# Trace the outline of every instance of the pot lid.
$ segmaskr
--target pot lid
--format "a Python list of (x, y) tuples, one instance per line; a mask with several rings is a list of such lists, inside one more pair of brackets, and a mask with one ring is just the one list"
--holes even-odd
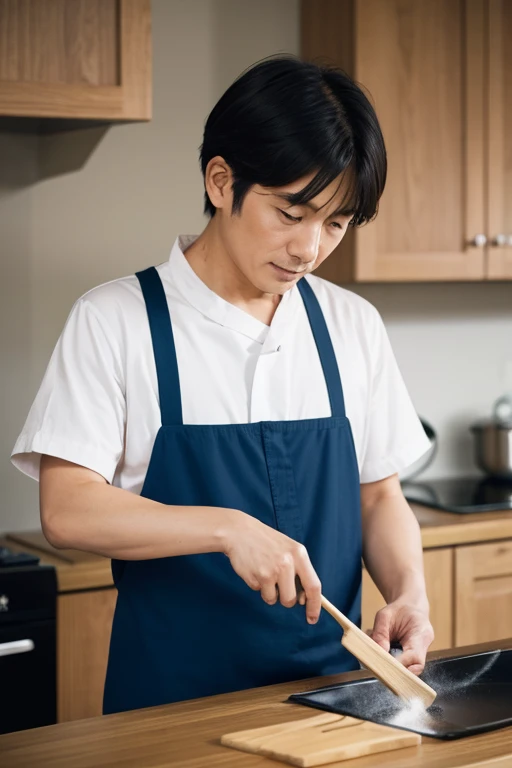
[(472, 424), (471, 429), (484, 429), (488, 428), (509, 430), (512, 429), (512, 393), (507, 393), (496, 400), (493, 406), (493, 417), (480, 420)]
[(499, 430), (501, 429), (506, 431), (512, 429), (512, 421), (506, 422), (496, 419), (489, 418), (485, 419), (482, 419), (475, 422), (470, 426), (470, 430), (479, 430), (490, 429)]

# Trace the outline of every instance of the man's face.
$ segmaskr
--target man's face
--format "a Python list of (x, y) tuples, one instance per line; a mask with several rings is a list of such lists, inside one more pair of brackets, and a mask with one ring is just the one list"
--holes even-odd
[(218, 225), (224, 248), (242, 278), (263, 293), (282, 295), (294, 285), (301, 277), (317, 268), (331, 253), (342, 240), (353, 214), (339, 213), (346, 195), (347, 179), (338, 178), (307, 204), (292, 206), (286, 197), (303, 189), (314, 176), (310, 175), (284, 187), (276, 188), (267, 188), (256, 185), (250, 189), (243, 201), (241, 212), (232, 215), (229, 203), (215, 214), (219, 217)]

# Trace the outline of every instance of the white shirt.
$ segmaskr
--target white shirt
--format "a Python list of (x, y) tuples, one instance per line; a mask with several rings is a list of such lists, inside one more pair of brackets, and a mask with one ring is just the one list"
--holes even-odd
[[(40, 454), (49, 454), (94, 470), (115, 485), (138, 494), (142, 488), (156, 435), (161, 423), (156, 372), (146, 308), (137, 278), (133, 275), (106, 283), (89, 291), (75, 303), (53, 353), (40, 388), (12, 454), (13, 465), (38, 480)], [(178, 362), (184, 424), (230, 424), (277, 420), (295, 420), (331, 416), (329, 400), (321, 365), (300, 293), (295, 286), (284, 295), (269, 326), (221, 298), (200, 281), (182, 252), (196, 239), (190, 236), (177, 239), (168, 261), (158, 266), (171, 314)], [(401, 470), (418, 459), (430, 446), (414, 409), (395, 360), (381, 317), (373, 306), (359, 296), (315, 276), (307, 276), (326, 319), (341, 374), (347, 414), (351, 423), (362, 484), (376, 481)]]

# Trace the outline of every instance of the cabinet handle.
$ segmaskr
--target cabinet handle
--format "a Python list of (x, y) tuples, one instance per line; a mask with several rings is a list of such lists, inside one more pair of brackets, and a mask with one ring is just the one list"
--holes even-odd
[(512, 245), (512, 236), (507, 235), (502, 233), (495, 235), (492, 241), (492, 245), (498, 246), (499, 247), (503, 247), (508, 245)]
[(473, 239), (468, 242), (469, 246), (481, 247), (485, 246), (487, 243), (487, 238), (485, 234), (481, 233), (475, 235)]
[(0, 643), (0, 657), (5, 656), (18, 654), (28, 652), (34, 650), (35, 646), (33, 641), (29, 639), (25, 639), (18, 641), (12, 642)]

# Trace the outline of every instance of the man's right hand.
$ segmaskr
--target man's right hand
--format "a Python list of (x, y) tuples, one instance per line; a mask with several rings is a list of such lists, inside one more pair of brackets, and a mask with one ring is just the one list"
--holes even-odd
[[(232, 567), (251, 589), (261, 592), (262, 599), (271, 606), (279, 600), (284, 607), (293, 607), (297, 601), (306, 605), (307, 622), (313, 624), (318, 621), (321, 608), (321, 583), (312, 565), (306, 547), (245, 513), (236, 512), (225, 530), (223, 551), (229, 557)], [(298, 577), (303, 590), (298, 595), (296, 577)]]

